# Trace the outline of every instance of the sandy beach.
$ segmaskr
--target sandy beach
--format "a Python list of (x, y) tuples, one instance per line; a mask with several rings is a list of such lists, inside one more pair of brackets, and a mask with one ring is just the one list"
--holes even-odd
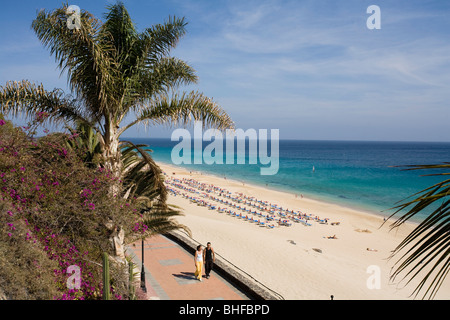
[[(277, 204), (281, 208), (301, 212), (313, 220), (302, 219), (302, 223), (287, 219), (288, 226), (278, 224), (279, 217), (269, 222), (254, 214), (247, 214), (243, 211), (202, 196), (201, 192), (197, 193), (173, 187), (179, 194), (171, 192), (168, 203), (182, 207), (184, 215), (176, 219), (191, 229), (193, 239), (205, 244), (209, 241), (218, 253), (265, 285), (279, 293), (286, 299), (329, 299), (332, 294), (335, 300), (356, 299), (409, 299), (417, 281), (405, 287), (403, 282), (395, 283), (389, 282), (389, 275), (396, 259), (389, 260), (390, 253), (407, 234), (414, 228), (414, 224), (409, 223), (390, 231), (389, 222), (382, 226), (384, 217), (373, 214), (328, 203), (321, 202), (292, 194), (273, 190), (233, 180), (159, 163), (166, 175), (168, 184), (187, 179), (216, 186), (228, 191), (231, 196), (239, 194), (247, 198), (267, 201), (266, 206)], [(450, 282), (448, 278), (434, 299), (450, 299)], [(196, 203), (181, 195), (182, 192), (217, 205), (214, 210)], [(220, 207), (251, 217), (252, 221), (219, 211)], [(242, 206), (256, 212), (261, 210), (241, 203)], [(208, 194), (217, 199), (226, 199), (217, 193)], [(256, 219), (268, 222), (264, 225), (258, 224)], [(379, 273), (379, 283), (373, 281)], [(270, 229), (267, 224), (275, 226)]]

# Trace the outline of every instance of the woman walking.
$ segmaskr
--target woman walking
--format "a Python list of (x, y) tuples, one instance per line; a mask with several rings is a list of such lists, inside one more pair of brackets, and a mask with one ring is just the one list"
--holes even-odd
[(194, 261), (196, 269), (195, 274), (195, 278), (199, 280), (200, 281), (202, 281), (202, 276), (203, 258), (203, 250), (201, 245), (199, 245), (194, 255)]

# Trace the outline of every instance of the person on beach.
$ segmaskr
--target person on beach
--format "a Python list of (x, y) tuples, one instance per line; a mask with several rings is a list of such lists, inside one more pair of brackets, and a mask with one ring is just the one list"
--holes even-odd
[(194, 275), (197, 280), (202, 281), (202, 277), (203, 261), (203, 250), (201, 245), (199, 245), (194, 255), (194, 261), (196, 269), (195, 273)]
[(214, 250), (211, 246), (211, 243), (209, 242), (208, 241), (207, 246), (203, 252), (203, 257), (205, 265), (205, 274), (207, 279), (209, 279), (211, 270), (212, 270), (214, 262), (215, 262), (215, 254)]

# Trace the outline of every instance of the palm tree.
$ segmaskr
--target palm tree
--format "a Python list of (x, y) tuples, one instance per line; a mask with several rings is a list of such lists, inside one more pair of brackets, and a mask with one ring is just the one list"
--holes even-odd
[[(424, 275), (412, 294), (416, 296), (424, 290), (423, 298), (433, 299), (447, 276), (450, 268), (450, 178), (444, 180), (419, 192), (404, 200), (398, 206), (394, 207), (395, 211), (390, 218), (402, 211), (407, 211), (391, 224), (391, 229), (396, 228), (426, 209), (431, 209), (431, 213), (396, 247), (391, 256), (401, 255), (395, 264), (396, 268), (390, 277), (393, 282), (400, 274), (404, 274), (403, 279), (408, 279), (406, 285), (419, 275)], [(446, 162), (442, 164), (430, 165), (416, 165), (406, 166), (406, 170), (422, 170), (429, 169), (441, 171), (433, 174), (425, 174), (429, 176), (448, 176), (450, 172), (441, 172), (450, 168), (450, 163)]]
[[(43, 86), (24, 80), (17, 82), (7, 82), (5, 86), (0, 86), (0, 112), (15, 115), (21, 113), (27, 116), (39, 112), (49, 112), (49, 121), (79, 121), (89, 124), (98, 132), (104, 162), (106, 167), (119, 177), (121, 172), (119, 138), (129, 128), (139, 123), (150, 125), (160, 124), (185, 125), (195, 120), (201, 120), (205, 126), (209, 126), (219, 129), (234, 128), (234, 123), (224, 110), (209, 98), (198, 92), (176, 92), (180, 85), (196, 83), (198, 79), (193, 68), (183, 61), (169, 55), (170, 51), (185, 33), (186, 21), (182, 18), (171, 17), (163, 24), (157, 24), (141, 32), (137, 31), (124, 5), (120, 3), (107, 7), (106, 22), (102, 22), (85, 10), (80, 13), (81, 29), (69, 29), (66, 24), (67, 16), (67, 5), (51, 12), (41, 10), (31, 25), (39, 39), (55, 58), (62, 73), (66, 71), (71, 94), (65, 94), (62, 89), (45, 90)], [(133, 112), (135, 116), (132, 122), (123, 126), (123, 120)]]

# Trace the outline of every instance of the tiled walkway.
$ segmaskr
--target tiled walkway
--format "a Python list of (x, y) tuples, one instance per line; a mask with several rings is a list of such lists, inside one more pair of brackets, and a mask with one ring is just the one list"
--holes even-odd
[[(144, 241), (144, 260), (147, 294), (148, 299), (173, 300), (240, 300), (249, 299), (245, 295), (215, 272), (212, 271), (209, 279), (206, 279), (203, 271), (203, 281), (195, 280), (194, 275), (195, 269), (193, 255), (176, 243), (169, 239), (161, 235), (156, 235)], [(141, 268), (142, 248), (140, 240), (128, 247), (127, 253), (132, 257), (134, 262)]]

